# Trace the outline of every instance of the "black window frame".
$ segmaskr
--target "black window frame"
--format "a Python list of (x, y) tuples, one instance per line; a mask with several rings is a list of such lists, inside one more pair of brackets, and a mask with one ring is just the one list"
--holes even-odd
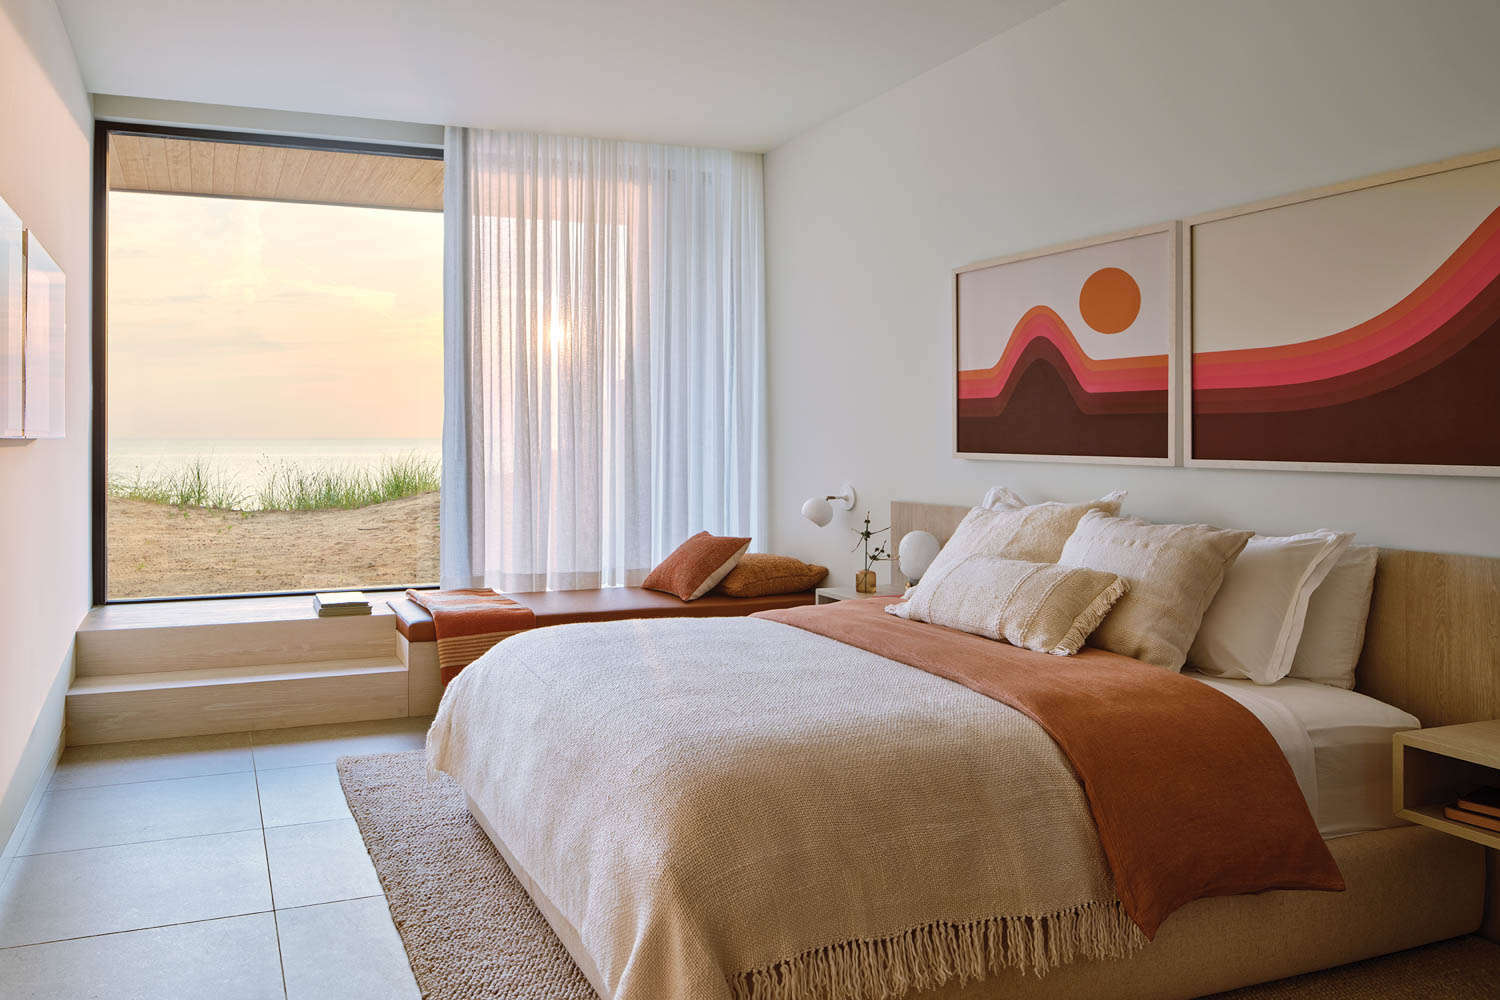
[[(263, 146), (444, 160), (444, 149), (433, 146), (323, 138), (194, 127), (95, 120), (92, 177), (91, 386), (91, 472), (92, 600), (94, 605), (309, 595), (317, 590), (298, 590), (127, 598), (108, 598), (106, 499), (108, 451), (107, 403), (108, 299), (108, 157), (112, 135), (134, 135)], [(364, 588), (370, 593), (395, 592), (429, 583)]]

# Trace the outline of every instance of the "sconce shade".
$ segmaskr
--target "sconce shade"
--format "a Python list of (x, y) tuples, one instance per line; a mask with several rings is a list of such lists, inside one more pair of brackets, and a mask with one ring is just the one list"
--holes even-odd
[(852, 510), (857, 496), (852, 485), (844, 484), (839, 492), (822, 497), (814, 496), (805, 501), (801, 509), (802, 516), (818, 527), (825, 527), (832, 519), (834, 506), (844, 510)]
[(818, 527), (826, 526), (831, 521), (833, 514), (832, 506), (827, 500), (820, 497), (812, 497), (805, 501), (801, 509), (802, 516)]
[(898, 548), (899, 566), (901, 573), (914, 583), (919, 580), (939, 553), (941, 546), (937, 538), (929, 532), (918, 530), (908, 532), (903, 536)]

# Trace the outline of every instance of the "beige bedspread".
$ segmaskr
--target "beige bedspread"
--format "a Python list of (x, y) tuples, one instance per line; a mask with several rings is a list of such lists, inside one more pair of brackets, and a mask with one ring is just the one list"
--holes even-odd
[(1013, 966), (1038, 972), (1077, 958), (1119, 958), (1146, 941), (1120, 907), (1082, 790), (1056, 745), (1031, 718), (961, 685), (834, 640), (770, 621), (734, 618), (611, 622), (541, 629), (508, 639), (463, 672), (448, 688), (428, 740), (429, 765), (454, 776), (486, 813), (519, 863), (572, 924), (614, 996), (626, 1000), (892, 996)]

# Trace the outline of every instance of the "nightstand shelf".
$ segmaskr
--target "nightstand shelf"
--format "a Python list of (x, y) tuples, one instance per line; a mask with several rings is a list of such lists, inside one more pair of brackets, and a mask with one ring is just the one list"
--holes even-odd
[(875, 594), (858, 593), (854, 587), (820, 587), (815, 590), (815, 604), (824, 604), (871, 597), (901, 597), (905, 592), (905, 588), (900, 586), (886, 585), (878, 585)]
[(1393, 742), (1393, 803), (1397, 817), (1500, 850), (1500, 833), (1448, 819), (1443, 813), (1444, 806), (1453, 804), (1457, 798), (1485, 785), (1500, 787), (1500, 720), (1397, 733)]

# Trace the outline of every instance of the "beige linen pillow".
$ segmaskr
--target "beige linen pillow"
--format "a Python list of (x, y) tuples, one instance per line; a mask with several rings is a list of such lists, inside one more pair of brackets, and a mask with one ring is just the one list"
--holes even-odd
[(939, 574), (927, 573), (905, 602), (886, 607), (888, 613), (911, 620), (926, 622), (1010, 643), (1023, 648), (1058, 655), (1074, 655), (1125, 591), (1126, 583), (1112, 573), (994, 557), (972, 553)]
[(1355, 686), (1355, 671), (1364, 641), (1378, 556), (1378, 547), (1349, 545), (1321, 585), (1314, 591), (1309, 602), (1304, 629), (1291, 666), (1290, 676), (1349, 690)]
[(1091, 509), (1117, 513), (1125, 493), (1119, 490), (1097, 500), (1079, 503), (1046, 502), (1027, 506), (1009, 489), (997, 486), (986, 495), (984, 504), (969, 511), (928, 569), (924, 578), (940, 575), (967, 556), (977, 554), (1032, 562), (1055, 563), (1079, 519)]
[(1247, 678), (1258, 684), (1270, 685), (1288, 675), (1302, 635), (1311, 597), (1321, 585), (1352, 538), (1352, 533), (1318, 530), (1293, 536), (1253, 536), (1227, 571), (1223, 583), (1204, 616), (1188, 656), (1188, 663), (1206, 675), (1228, 678)]
[(1093, 510), (1085, 514), (1065, 546), (1058, 562), (1117, 574), (1127, 582), (1129, 589), (1091, 639), (1093, 645), (1175, 671), (1181, 670), (1205, 612), (1223, 580), (1225, 572), (1254, 532), (1223, 530), (1200, 524), (1155, 524), (1133, 517), (1117, 517)]

